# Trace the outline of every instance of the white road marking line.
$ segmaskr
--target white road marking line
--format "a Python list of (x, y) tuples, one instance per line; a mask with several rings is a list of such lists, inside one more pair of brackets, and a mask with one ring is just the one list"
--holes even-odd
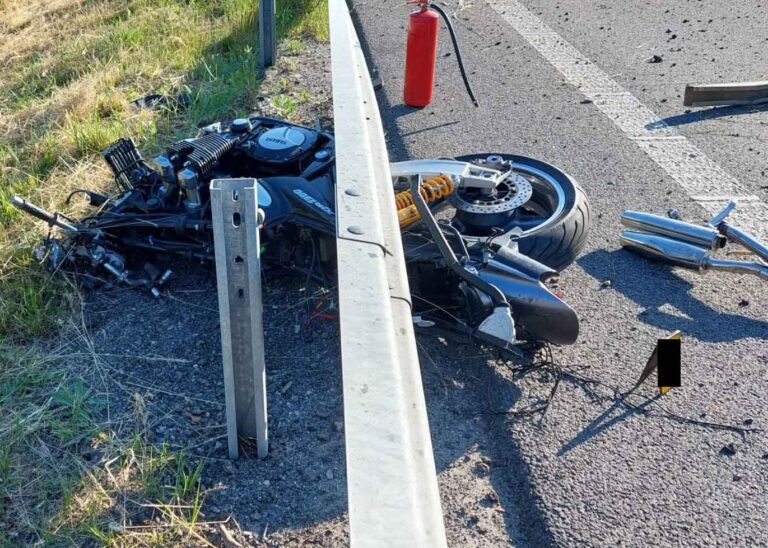
[(728, 218), (737, 226), (752, 233), (760, 239), (768, 239), (768, 206), (757, 197), (746, 192), (737, 179), (725, 171), (673, 127), (671, 127), (536, 16), (516, 0), (488, 0), (489, 5), (563, 75), (566, 81), (576, 87), (642, 150), (680, 185), (688, 196), (710, 214), (718, 212), (731, 197), (741, 197), (737, 208)]

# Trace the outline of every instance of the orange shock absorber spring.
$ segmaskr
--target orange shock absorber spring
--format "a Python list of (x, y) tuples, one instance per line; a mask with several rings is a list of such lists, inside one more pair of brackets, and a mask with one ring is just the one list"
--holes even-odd
[[(454, 191), (454, 184), (451, 177), (443, 174), (421, 182), (420, 193), (427, 204), (449, 195)], [(401, 228), (407, 227), (420, 219), (418, 211), (413, 201), (413, 197), (409, 189), (395, 195), (399, 223)]]

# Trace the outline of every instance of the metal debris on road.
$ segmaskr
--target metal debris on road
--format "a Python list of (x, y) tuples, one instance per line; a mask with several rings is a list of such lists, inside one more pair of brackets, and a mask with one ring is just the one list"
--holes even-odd
[[(659, 346), (657, 345), (647, 362), (645, 367), (638, 380), (632, 388), (621, 397), (625, 397), (634, 392), (638, 387), (644, 383), (654, 370), (658, 371), (659, 361)], [(681, 340), (682, 336), (680, 330), (675, 331), (665, 339), (674, 340)], [(671, 387), (659, 385), (659, 387), (661, 396), (667, 393)]]
[[(621, 218), (622, 225), (629, 229), (621, 233), (621, 242), (623, 246), (632, 251), (654, 260), (696, 271), (702, 274), (709, 270), (720, 270), (755, 275), (768, 281), (768, 247), (751, 235), (728, 223), (725, 218), (736, 208), (736, 202), (732, 200), (703, 227), (679, 220), (679, 214), (673, 210), (666, 217), (635, 211), (625, 211)], [(738, 261), (713, 258), (710, 253), (724, 247), (729, 241), (745, 248), (758, 257), (755, 261)], [(671, 214), (678, 218), (672, 218)]]
[(686, 85), (684, 99), (684, 106), (704, 107), (709, 106), (747, 106), (756, 105), (768, 102), (768, 81), (754, 81), (756, 82), (733, 83), (724, 83), (700, 85)]

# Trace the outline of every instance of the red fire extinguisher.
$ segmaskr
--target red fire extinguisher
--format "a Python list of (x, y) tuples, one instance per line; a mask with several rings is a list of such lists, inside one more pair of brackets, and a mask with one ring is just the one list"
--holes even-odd
[(475, 106), (478, 106), (465, 72), (456, 35), (447, 14), (438, 5), (431, 5), (428, 0), (417, 0), (408, 3), (418, 3), (418, 8), (410, 14), (407, 38), (404, 89), (403, 100), (406, 105), (422, 108), (431, 103), (433, 96), (436, 62), (439, 16), (443, 18), (449, 31), (462, 77), (468, 93)]

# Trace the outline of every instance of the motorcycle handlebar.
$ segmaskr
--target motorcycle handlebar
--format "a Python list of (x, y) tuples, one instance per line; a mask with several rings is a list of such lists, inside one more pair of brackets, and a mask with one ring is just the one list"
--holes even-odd
[(64, 230), (71, 232), (78, 232), (79, 229), (70, 223), (58, 217), (58, 214), (52, 214), (37, 206), (28, 202), (21, 198), (14, 196), (11, 201), (12, 205), (13, 205), (22, 211), (39, 219), (45, 222), (50, 226), (56, 226)]

